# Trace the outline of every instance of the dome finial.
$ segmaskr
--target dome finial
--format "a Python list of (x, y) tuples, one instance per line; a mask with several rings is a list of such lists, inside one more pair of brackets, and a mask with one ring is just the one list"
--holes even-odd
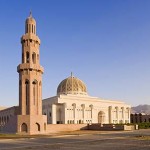
[(73, 77), (73, 72), (71, 72), (71, 77)]

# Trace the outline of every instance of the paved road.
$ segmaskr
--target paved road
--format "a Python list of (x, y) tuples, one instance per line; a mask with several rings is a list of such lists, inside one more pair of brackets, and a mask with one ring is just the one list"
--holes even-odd
[(79, 135), (65, 136), (46, 137), (40, 138), (22, 139), (18, 139), (0, 140), (0, 150), (92, 150), (90, 149), (97, 150), (125, 150), (150, 150), (150, 140), (144, 140), (140, 138), (137, 138), (137, 136), (150, 136), (150, 130), (138, 130), (140, 131), (128, 132), (100, 132), (96, 134)]

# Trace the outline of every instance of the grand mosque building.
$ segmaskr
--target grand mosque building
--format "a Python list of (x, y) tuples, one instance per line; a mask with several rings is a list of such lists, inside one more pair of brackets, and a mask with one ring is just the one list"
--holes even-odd
[(89, 124), (119, 124), (130, 123), (130, 110), (131, 106), (121, 101), (108, 100), (102, 99), (88, 95), (86, 86), (84, 82), (71, 74), (68, 78), (62, 80), (58, 86), (57, 91), (57, 95), (46, 99), (42, 100), (42, 76), (44, 69), (40, 64), (40, 52), (39, 54), (40, 40), (36, 33), (36, 22), (31, 13), (30, 12), (30, 16), (26, 19), (25, 24), (25, 34), (21, 37), (22, 51), (22, 62), (18, 65), (17, 70), (19, 74), (19, 106), (15, 106), (1, 110), (0, 111), (0, 132), (6, 132), (34, 134), (38, 134), (49, 133), (52, 129), (52, 124), (56, 129), (59, 123), (59, 127), (63, 126), (72, 127), (71, 125), (75, 125), (80, 127)]

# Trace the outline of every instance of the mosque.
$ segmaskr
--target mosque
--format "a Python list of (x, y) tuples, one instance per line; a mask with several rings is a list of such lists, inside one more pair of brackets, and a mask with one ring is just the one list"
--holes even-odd
[(71, 127), (71, 125), (81, 126), (89, 124), (119, 124), (130, 123), (130, 112), (131, 106), (121, 101), (117, 101), (101, 99), (96, 97), (89, 96), (87, 92), (87, 88), (84, 82), (76, 77), (72, 75), (62, 81), (58, 86), (57, 91), (57, 95), (46, 99), (42, 100), (42, 76), (44, 69), (40, 64), (40, 52), (39, 54), (40, 40), (36, 33), (36, 22), (31, 13), (25, 22), (25, 34), (21, 37), (22, 51), (22, 62), (18, 65), (17, 70), (19, 74), (19, 106), (15, 106), (7, 108), (0, 110), (0, 132), (6, 132), (22, 134), (24, 133), (29, 134), (39, 134), (48, 133), (52, 130), (50, 125), (55, 125), (55, 129), (59, 123), (59, 127), (65, 125), (68, 127)]

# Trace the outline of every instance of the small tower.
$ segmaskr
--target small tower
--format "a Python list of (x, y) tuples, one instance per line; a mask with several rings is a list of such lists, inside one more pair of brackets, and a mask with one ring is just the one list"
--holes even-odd
[(38, 36), (36, 34), (36, 22), (34, 18), (32, 16), (31, 11), (30, 14), (28, 18), (26, 19), (25, 24), (25, 34), (21, 37), (22, 51), (22, 63), (18, 65), (17, 70), (19, 74), (19, 114), (18, 118), (20, 118), (18, 121), (18, 126), (19, 132), (25, 132), (29, 134), (33, 134), (40, 133), (46, 130), (46, 116), (42, 116), (42, 75), (44, 71), (44, 69), (40, 64), (39, 50), (40, 44), (40, 40)]

